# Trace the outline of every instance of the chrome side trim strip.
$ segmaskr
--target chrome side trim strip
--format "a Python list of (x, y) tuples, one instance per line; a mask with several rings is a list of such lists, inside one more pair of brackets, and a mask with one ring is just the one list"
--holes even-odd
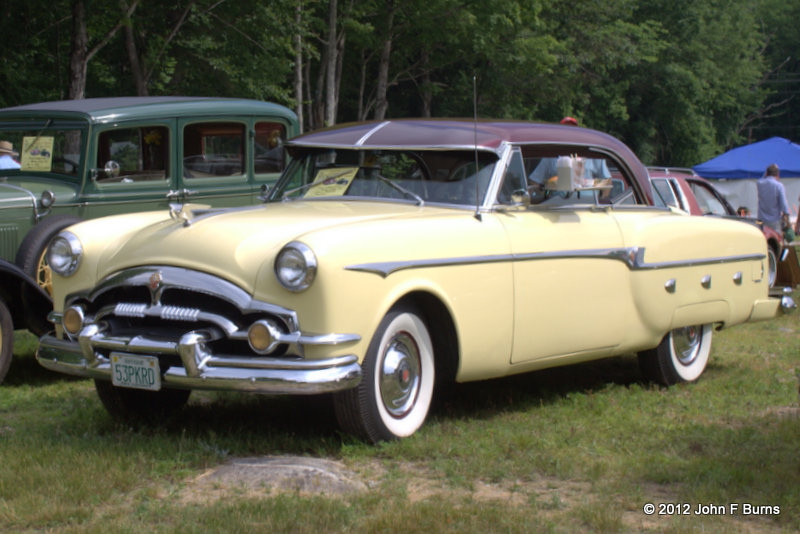
[(765, 254), (750, 254), (720, 257), (705, 258), (701, 258), (690, 260), (681, 260), (653, 263), (648, 263), (644, 261), (645, 248), (637, 249), (636, 257), (633, 266), (633, 270), (655, 270), (674, 267), (691, 267), (696, 266), (738, 262), (764, 260)]
[(653, 270), (677, 267), (690, 267), (694, 266), (737, 262), (763, 259), (765, 255), (757, 254), (730, 256), (714, 258), (703, 258), (654, 263), (647, 263), (644, 259), (645, 249), (636, 247), (616, 249), (592, 249), (568, 251), (538, 252), (518, 254), (507, 254), (435, 259), (407, 260), (358, 264), (345, 267), (346, 270), (358, 271), (376, 274), (385, 278), (396, 272), (404, 270), (437, 267), (512, 262), (583, 258), (584, 259), (606, 259), (624, 262), (632, 270)]

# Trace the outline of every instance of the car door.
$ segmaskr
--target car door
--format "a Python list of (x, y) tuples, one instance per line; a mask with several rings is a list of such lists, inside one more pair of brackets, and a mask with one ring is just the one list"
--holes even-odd
[[(579, 359), (584, 355), (613, 351), (623, 338), (626, 326), (626, 315), (631, 312), (630, 271), (620, 256), (624, 250), (623, 238), (613, 215), (613, 207), (597, 204), (604, 190), (588, 188), (567, 198), (525, 207), (513, 206), (502, 209), (499, 218), (506, 230), (513, 259), (514, 299), (514, 336), (511, 363), (567, 357)], [(511, 156), (506, 177), (525, 173), (522, 155), (517, 151)], [(519, 188), (506, 185), (502, 189), (508, 190)]]
[(276, 182), (286, 164), (286, 155), (283, 147), (288, 134), (287, 125), (278, 118), (267, 117), (245, 117), (214, 120), (184, 120), (179, 123), (180, 132), (179, 187), (173, 192), (175, 200), (210, 204), (216, 207), (240, 206), (258, 202), (261, 194)]
[(179, 121), (179, 163), (181, 167), (178, 179), (178, 187), (172, 194), (174, 201), (209, 204), (215, 207), (227, 207), (245, 205), (251, 203), (252, 186), (248, 178), (249, 174), (247, 133), (249, 129), (248, 121), (244, 119), (225, 118), (213, 120), (186, 119)]
[(90, 148), (87, 161), (87, 176), (83, 188), (77, 215), (84, 218), (91, 218), (120, 213), (164, 209), (168, 207), (167, 193), (175, 188), (176, 182), (173, 162), (174, 132), (174, 120), (151, 120), (103, 125), (90, 132)]

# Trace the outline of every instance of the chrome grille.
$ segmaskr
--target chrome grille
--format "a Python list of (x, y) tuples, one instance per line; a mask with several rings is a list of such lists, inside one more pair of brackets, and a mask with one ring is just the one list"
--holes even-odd
[[(255, 355), (247, 343), (247, 329), (257, 320), (268, 319), (279, 327), (283, 334), (298, 336), (294, 312), (253, 299), (248, 293), (231, 283), (206, 273), (172, 267), (149, 267), (131, 269), (117, 273), (103, 280), (90, 294), (72, 295), (67, 304), (81, 303), (88, 321), (101, 325), (106, 335), (126, 337), (153, 334), (162, 339), (176, 341), (193, 332), (202, 332), (209, 345), (218, 354), (225, 353), (238, 357)], [(285, 344), (275, 351), (284, 353), (287, 348)]]

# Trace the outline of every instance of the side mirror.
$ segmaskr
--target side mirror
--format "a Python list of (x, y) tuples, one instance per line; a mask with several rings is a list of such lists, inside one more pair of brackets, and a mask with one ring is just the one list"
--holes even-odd
[(104, 168), (100, 169), (94, 168), (90, 170), (92, 180), (97, 181), (101, 172), (103, 174), (102, 178), (114, 178), (119, 176), (120, 172), (120, 166), (117, 161), (112, 160), (108, 160), (105, 164)]
[(108, 177), (115, 177), (119, 176), (120, 172), (120, 165), (115, 160), (110, 160), (105, 163), (104, 171)]
[(260, 192), (258, 197), (259, 199), (262, 203), (266, 203), (268, 199), (270, 189), (266, 184), (262, 184), (260, 187)]

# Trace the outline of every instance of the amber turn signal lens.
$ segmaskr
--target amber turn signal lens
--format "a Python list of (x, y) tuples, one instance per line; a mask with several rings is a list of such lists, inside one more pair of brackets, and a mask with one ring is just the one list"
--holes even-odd
[(82, 309), (76, 305), (65, 310), (62, 323), (65, 330), (70, 334), (74, 335), (78, 334), (83, 326), (84, 316)]
[(258, 321), (249, 327), (248, 334), (248, 342), (253, 350), (258, 353), (264, 353), (271, 349), (273, 344), (273, 337), (269, 325), (266, 321)]

